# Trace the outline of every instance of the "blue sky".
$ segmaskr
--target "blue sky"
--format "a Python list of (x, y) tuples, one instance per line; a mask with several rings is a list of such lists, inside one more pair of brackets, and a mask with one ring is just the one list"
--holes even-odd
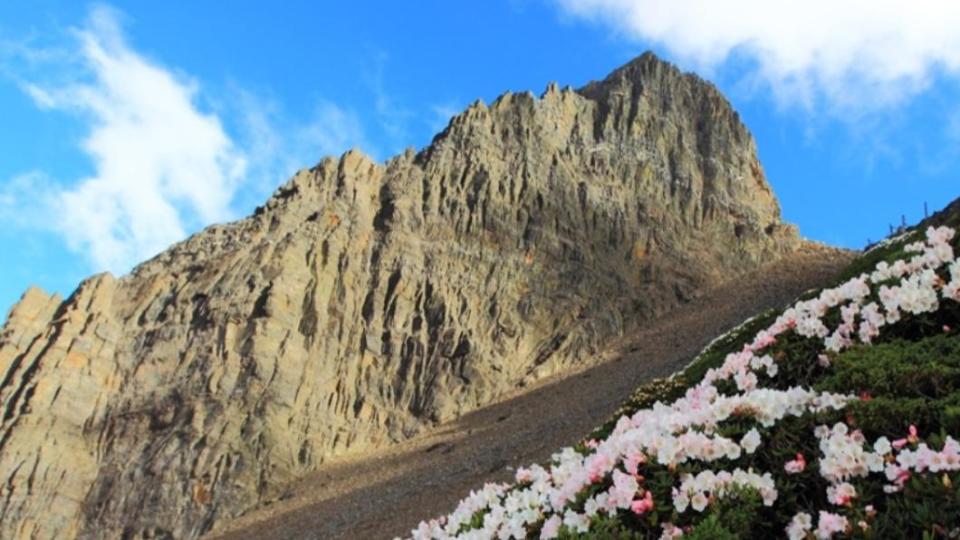
[(410, 146), (422, 148), (451, 116), (477, 97), (489, 102), (504, 91), (542, 91), (551, 80), (576, 87), (596, 79), (648, 49), (716, 83), (730, 99), (756, 137), (761, 158), (788, 221), (798, 224), (804, 237), (855, 248), (885, 235), (889, 224), (922, 217), (924, 201), (934, 210), (960, 195), (960, 33), (960, 10), (954, 3), (917, 0), (904, 10), (894, 1), (805, 2), (666, 0), (525, 0), (319, 3), (287, 0), (280, 9), (261, 2), (122, 2), (94, 4), (48, 0), (9, 0), (0, 4), (0, 273), (0, 312), (5, 313), (31, 283), (68, 295), (85, 275), (107, 270), (118, 274), (202, 226), (246, 215), (295, 170), (355, 146), (382, 160)]

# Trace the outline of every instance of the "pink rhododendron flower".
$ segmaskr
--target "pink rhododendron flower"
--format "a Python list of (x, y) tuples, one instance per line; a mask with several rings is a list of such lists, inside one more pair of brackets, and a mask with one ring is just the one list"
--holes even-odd
[(806, 465), (806, 461), (804, 455), (801, 453), (797, 453), (795, 459), (787, 462), (784, 467), (785, 471), (789, 474), (797, 474), (801, 472), (805, 469)]
[(817, 538), (821, 540), (831, 539), (836, 534), (844, 533), (847, 529), (849, 525), (847, 518), (838, 514), (822, 511), (819, 512), (818, 526), (814, 532)]
[(517, 469), (515, 476), (515, 481), (519, 483), (528, 482), (532, 481), (532, 474), (530, 470), (522, 467)]
[(767, 330), (765, 330), (758, 333), (749, 349), (754, 352), (758, 352), (776, 343), (776, 336)]
[(631, 503), (631, 510), (636, 514), (641, 515), (654, 509), (654, 502), (652, 497), (652, 493), (648, 490), (643, 498), (635, 500)]
[(561, 517), (554, 515), (545, 521), (541, 530), (541, 534), (540, 536), (541, 540), (551, 540), (557, 538), (559, 535), (559, 529), (562, 524)]
[(632, 452), (625, 457), (623, 463), (625, 469), (629, 475), (638, 476), (638, 471), (639, 465), (646, 463), (646, 456), (640, 452)]
[(596, 483), (607, 475), (614, 465), (614, 458), (606, 452), (597, 452), (589, 457), (587, 466), (589, 479), (591, 483)]
[(908, 444), (916, 444), (918, 440), (917, 431), (916, 427), (913, 425), (909, 425), (908, 436), (905, 438), (895, 440), (891, 443), (894, 448), (899, 450)]
[(671, 523), (665, 523), (660, 526), (663, 530), (661, 537), (660, 535), (660, 540), (670, 540), (682, 537), (684, 533), (682, 528), (676, 526)]
[(828, 501), (836, 505), (841, 506), (848, 505), (857, 495), (856, 489), (850, 484), (845, 482), (834, 486), (828, 487), (827, 492)]
[(616, 507), (624, 509), (629, 508), (639, 487), (636, 479), (632, 476), (614, 469), (613, 478), (613, 486), (609, 491), (610, 499), (610, 503)]

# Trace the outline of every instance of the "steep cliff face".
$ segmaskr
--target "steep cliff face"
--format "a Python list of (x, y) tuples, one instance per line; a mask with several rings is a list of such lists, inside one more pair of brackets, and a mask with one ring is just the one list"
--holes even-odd
[(753, 139), (725, 99), (711, 85), (646, 55), (576, 92), (551, 85), (542, 96), (506, 93), (489, 106), (475, 102), (426, 148), (377, 164), (354, 150), (297, 174), (250, 218), (209, 228), (117, 279), (105, 274), (89, 278), (66, 302), (31, 288), (12, 312), (0, 336), (0, 474), (0, 537), (191, 537), (276, 495), (278, 487), (310, 470), (331, 455), (408, 438), (428, 423), (446, 420), (490, 402), (516, 386), (584, 362), (632, 321), (656, 316), (706, 287), (775, 259), (798, 245), (795, 229), (781, 222), (778, 206), (758, 163)]

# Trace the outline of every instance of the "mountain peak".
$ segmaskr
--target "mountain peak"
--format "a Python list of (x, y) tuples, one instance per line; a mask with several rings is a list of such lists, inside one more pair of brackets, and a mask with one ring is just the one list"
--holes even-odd
[(303, 476), (331, 457), (408, 439), (429, 425), (455, 418), (547, 376), (572, 371), (597, 360), (597, 352), (628, 327), (670, 310), (724, 279), (736, 277), (790, 253), (799, 243), (795, 228), (781, 221), (778, 204), (763, 175), (752, 139), (717, 90), (695, 77), (685, 76), (650, 53), (575, 92), (551, 84), (539, 99), (529, 92), (503, 94), (489, 106), (475, 101), (418, 155), (407, 152), (380, 165), (355, 149), (299, 172), (249, 218), (210, 228), (168, 249), (121, 279), (91, 279), (65, 301), (28, 291), (0, 335), (0, 400), (6, 413), (0, 425), (0, 470), (11, 471), (0, 511), (0, 537), (17, 537), (30, 527), (37, 536), (88, 535), (196, 538), (218, 523), (278, 497), (284, 484)]

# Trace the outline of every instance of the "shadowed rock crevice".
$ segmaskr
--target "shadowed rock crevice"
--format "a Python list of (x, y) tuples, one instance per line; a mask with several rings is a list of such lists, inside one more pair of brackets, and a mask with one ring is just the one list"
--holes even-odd
[(379, 165), (355, 150), (298, 173), (248, 219), (209, 228), (177, 244), (118, 280), (106, 274), (88, 279), (66, 303), (32, 288), (14, 309), (0, 336), (0, 401), (9, 414), (0, 430), (0, 537), (126, 536), (192, 538), (223, 521), (280, 496), (280, 487), (310, 471), (329, 457), (407, 439), (430, 424), (458, 417), (537, 379), (594, 361), (597, 351), (631, 324), (663, 314), (713, 284), (736, 277), (792, 251), (799, 242), (795, 230), (781, 221), (779, 208), (760, 167), (752, 137), (715, 87), (646, 55), (578, 91), (550, 86), (539, 99), (528, 93), (506, 93), (489, 106), (475, 101), (420, 153), (409, 151)]

